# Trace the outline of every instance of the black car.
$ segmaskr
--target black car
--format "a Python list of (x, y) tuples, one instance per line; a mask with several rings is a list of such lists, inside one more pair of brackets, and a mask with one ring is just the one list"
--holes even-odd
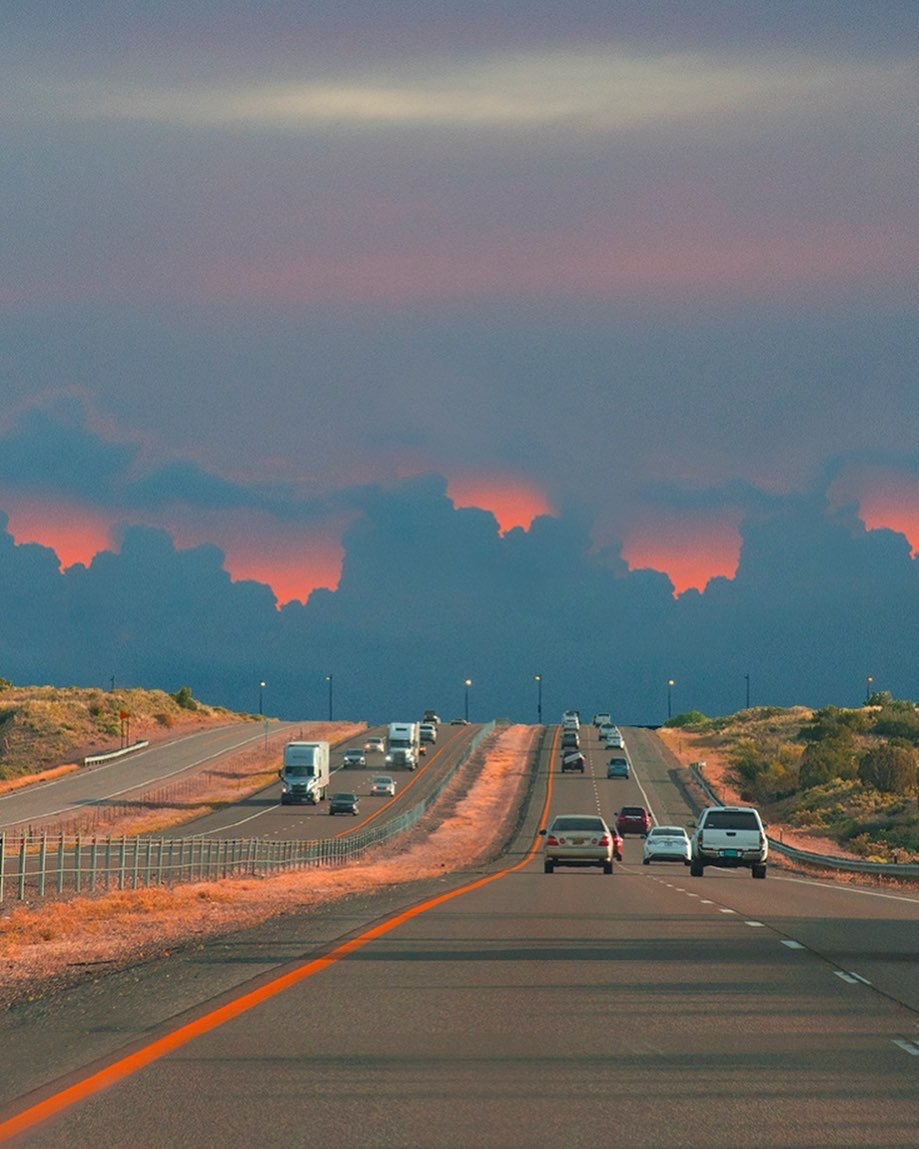
[(340, 792), (332, 795), (329, 802), (329, 807), (328, 814), (334, 815), (339, 813), (357, 815), (359, 814), (359, 797), (354, 793), (344, 792)]

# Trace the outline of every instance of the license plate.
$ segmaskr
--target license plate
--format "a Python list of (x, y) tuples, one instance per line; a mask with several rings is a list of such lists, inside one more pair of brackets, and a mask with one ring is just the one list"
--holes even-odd
[(721, 852), (724, 857), (737, 857), (740, 852), (734, 849), (726, 849)]
[(585, 843), (586, 839), (582, 837), (576, 837), (571, 840), (574, 845), (582, 845)]

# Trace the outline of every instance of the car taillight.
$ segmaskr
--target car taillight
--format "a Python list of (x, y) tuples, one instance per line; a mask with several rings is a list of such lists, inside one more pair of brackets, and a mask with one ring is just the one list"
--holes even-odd
[(608, 835), (604, 835), (599, 839), (598, 844), (602, 846), (608, 846), (611, 844), (611, 840)]
[(546, 840), (546, 845), (556, 846), (560, 845), (560, 840), (554, 835), (549, 835)]

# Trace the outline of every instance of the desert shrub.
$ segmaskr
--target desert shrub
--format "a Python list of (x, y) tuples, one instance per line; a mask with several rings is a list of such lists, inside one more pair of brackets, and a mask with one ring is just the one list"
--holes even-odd
[(917, 787), (917, 751), (910, 743), (892, 741), (872, 748), (863, 755), (858, 766), (858, 777), (864, 784), (884, 793), (902, 795), (914, 793)]
[(882, 709), (876, 717), (872, 727), (873, 733), (891, 739), (903, 739), (907, 740), (915, 745), (919, 744), (919, 715), (916, 711), (915, 707), (911, 702), (904, 705), (894, 703)]
[(11, 681), (4, 678), (0, 678), (0, 690), (7, 690), (12, 688), (13, 684)]
[(862, 733), (870, 729), (871, 719), (860, 710), (848, 710), (830, 706), (816, 711), (810, 721), (798, 731), (799, 740), (807, 742), (819, 742), (825, 739), (837, 737), (842, 730), (852, 733)]
[(174, 724), (173, 717), (167, 713), (163, 712), (158, 712), (153, 715), (154, 721), (159, 725), (170, 729)]
[(818, 742), (808, 742), (802, 755), (799, 772), (799, 784), (802, 790), (829, 783), (835, 779), (843, 780), (856, 778), (858, 770), (857, 744), (853, 734), (847, 727), (839, 727), (833, 736), (826, 737)]
[(664, 725), (673, 728), (700, 727), (706, 727), (709, 723), (709, 719), (702, 713), (697, 710), (692, 710), (678, 715), (668, 720)]
[(196, 710), (198, 705), (192, 694), (191, 690), (188, 686), (183, 686), (172, 696), (177, 705), (183, 709), (192, 710)]

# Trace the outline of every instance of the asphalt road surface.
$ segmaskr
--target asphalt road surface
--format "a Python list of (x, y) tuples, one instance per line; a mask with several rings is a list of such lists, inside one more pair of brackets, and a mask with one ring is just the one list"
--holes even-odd
[(635, 773), (630, 781), (605, 779), (606, 753), (588, 741), (586, 775), (559, 775), (557, 751), (546, 748), (522, 828), (501, 860), (491, 867), (340, 903), (139, 967), (9, 1013), (0, 1027), (6, 1055), (0, 1093), (0, 1135), (29, 1146), (310, 1146), (409, 1149), (513, 1149), (518, 1146), (617, 1147), (916, 1146), (919, 1141), (919, 895), (820, 881), (773, 868), (764, 883), (740, 872), (709, 871), (695, 880), (681, 864), (641, 865), (641, 841), (630, 837), (612, 876), (597, 870), (542, 871), (537, 831), (549, 811), (611, 814), (623, 803), (650, 805), (659, 822), (689, 819), (666, 756), (652, 737), (626, 730)]

